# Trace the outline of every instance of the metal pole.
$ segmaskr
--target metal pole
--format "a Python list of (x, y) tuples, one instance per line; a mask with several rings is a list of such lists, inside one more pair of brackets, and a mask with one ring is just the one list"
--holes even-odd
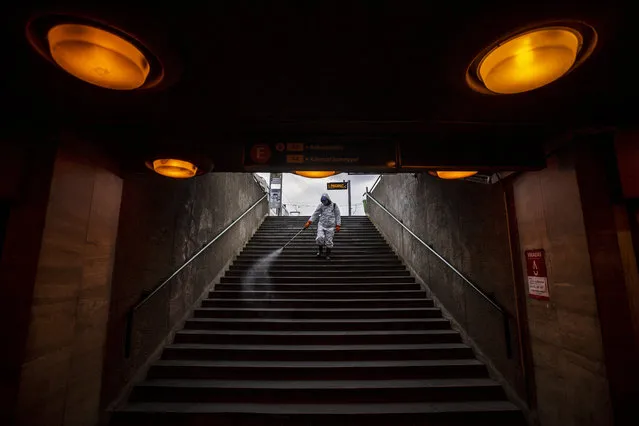
[(348, 209), (349, 211), (348, 216), (351, 216), (351, 181), (349, 180), (347, 185), (348, 187)]

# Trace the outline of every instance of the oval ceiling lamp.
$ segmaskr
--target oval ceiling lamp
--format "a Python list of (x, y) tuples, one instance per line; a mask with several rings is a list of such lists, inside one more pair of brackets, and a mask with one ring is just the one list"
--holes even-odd
[[(43, 57), (76, 78), (99, 87), (123, 91), (155, 89), (164, 89), (178, 80), (181, 68), (177, 56), (170, 47), (154, 38), (153, 34), (140, 27), (136, 29), (144, 35), (147, 42), (153, 43), (153, 50), (137, 37), (98, 19), (83, 16), (52, 13), (34, 15), (27, 23), (25, 30), (27, 39), (33, 48)], [(163, 61), (153, 51), (162, 52)]]
[(143, 86), (150, 72), (149, 62), (141, 51), (130, 42), (115, 34), (92, 26), (79, 24), (61, 24), (53, 27), (48, 31), (47, 38), (52, 59), (63, 69), (72, 75), (84, 81), (101, 87), (118, 90), (133, 90)]
[(167, 177), (179, 179), (185, 179), (193, 177), (198, 173), (198, 167), (189, 161), (177, 159), (156, 159), (151, 162), (152, 169), (159, 174)]
[(475, 171), (436, 171), (428, 173), (432, 175), (440, 178), (441, 179), (452, 180), (457, 179), (461, 179), (476, 175), (479, 172)]
[(515, 94), (531, 91), (547, 85), (561, 78), (582, 63), (592, 52), (597, 38), (594, 29), (583, 24), (575, 24), (568, 26), (556, 25), (539, 27), (518, 32), (505, 38), (486, 49), (475, 58), (467, 72), (466, 80), (473, 89), (481, 92), (493, 94)]
[(340, 173), (341, 172), (333, 171), (294, 171), (293, 173), (300, 176), (308, 178), (323, 178), (332, 176)]

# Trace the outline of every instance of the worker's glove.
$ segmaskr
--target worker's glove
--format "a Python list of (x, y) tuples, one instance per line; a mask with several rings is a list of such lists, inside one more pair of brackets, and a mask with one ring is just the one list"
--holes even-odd
[(304, 226), (305, 230), (307, 228), (309, 228), (309, 226), (310, 226), (312, 222), (309, 220), (309, 222), (308, 220)]
[(340, 225), (336, 225), (336, 229), (335, 227), (336, 232), (339, 232), (341, 228), (341, 227)]

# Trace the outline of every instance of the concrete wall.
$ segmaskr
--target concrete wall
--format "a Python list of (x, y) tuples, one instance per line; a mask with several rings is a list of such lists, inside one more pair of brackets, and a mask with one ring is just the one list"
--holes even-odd
[[(539, 421), (543, 425), (611, 425), (611, 411), (601, 332), (586, 231), (573, 155), (567, 152), (549, 159), (547, 169), (518, 176), (513, 184), (521, 251), (545, 248), (550, 290), (550, 301), (541, 301), (529, 298), (527, 302), (527, 311), (536, 379)], [(521, 257), (522, 269), (526, 272), (525, 259)]]
[[(507, 222), (502, 189), (499, 185), (485, 185), (466, 182), (440, 180), (425, 174), (416, 176), (404, 174), (384, 176), (374, 191), (374, 197), (408, 227), (480, 288), (489, 293), (515, 317), (515, 304)], [(507, 357), (502, 316), (468, 287), (466, 283), (402, 228), (373, 202), (368, 200), (367, 207), (370, 217), (397, 252), (424, 282), (430, 290), (500, 373), (521, 396), (525, 394), (524, 374), (517, 342), (517, 327), (512, 323), (512, 360)]]
[[(0, 178), (4, 183), (4, 190), (0, 196), (8, 209), (5, 227), (5, 237), (2, 241), (3, 247), (0, 262), (0, 341), (6, 343), (0, 352), (0, 425), (11, 425), (16, 423), (15, 412), (18, 399), (18, 392), (31, 312), (31, 306), (48, 201), (56, 150), (55, 147), (42, 148), (31, 158), (29, 174), (24, 168), (18, 171), (0, 168)], [(28, 149), (26, 141), (15, 139), (21, 142), (21, 146)], [(12, 163), (14, 158), (9, 154), (6, 158)], [(14, 149), (15, 154), (20, 154)]]
[[(638, 281), (636, 248), (639, 240), (636, 222), (637, 201), (628, 199), (628, 181), (624, 181), (623, 168), (628, 166), (615, 151), (615, 135), (608, 133), (578, 135), (550, 157), (545, 170), (517, 174), (503, 183), (508, 209), (499, 206), (501, 187), (429, 180), (427, 176), (385, 176), (375, 191), (375, 196), (406, 224), (482, 288), (492, 292), (507, 309), (517, 308), (522, 342), (520, 367), (498, 358), (503, 344), (499, 339), (497, 323), (476, 303), (469, 303), (470, 292), (373, 203), (368, 203), (370, 215), (411, 268), (423, 279), (492, 364), (519, 389), (517, 381), (522, 370), (526, 375), (527, 400), (532, 412), (531, 419), (544, 426), (632, 424), (639, 395), (639, 340), (637, 332)], [(525, 250), (545, 249), (551, 300), (543, 301), (527, 297)], [(509, 257), (507, 246), (508, 237), (512, 244), (514, 280), (507, 276)], [(503, 234), (508, 228), (510, 237)]]
[(111, 299), (108, 342), (104, 372), (103, 407), (110, 406), (144, 368), (170, 336), (171, 331), (187, 315), (204, 292), (249, 239), (267, 214), (268, 204), (265, 200), (175, 278), (146, 305), (138, 311), (135, 317), (131, 356), (127, 359), (124, 353), (126, 315), (130, 308), (139, 301), (144, 292), (154, 288), (188, 258), (265, 194), (250, 174), (221, 173), (207, 175), (184, 181), (168, 179), (149, 174), (127, 176), (124, 181), (121, 214)]
[[(121, 180), (100, 157), (84, 151), (82, 145), (65, 140), (56, 155), (51, 178), (39, 180), (39, 185), (50, 185), (46, 204), (39, 204), (40, 212), (44, 212), (44, 224), (41, 228), (38, 221), (16, 230), (31, 240), (31, 225), (39, 236), (39, 252), (32, 258), (33, 251), (17, 252), (25, 260), (33, 258), (35, 277), (25, 268), (24, 273), (31, 281), (19, 280), (26, 290), (17, 300), (7, 299), (20, 309), (26, 326), (23, 331), (21, 323), (17, 323), (17, 338), (8, 346), (25, 344), (20, 349), (21, 364), (15, 416), (10, 424), (27, 425), (88, 425), (97, 423), (101, 380), (102, 356), (105, 342), (112, 267), (115, 249), (121, 193)], [(2, 299), (11, 297), (3, 289)], [(10, 253), (15, 254), (19, 247), (11, 247)]]

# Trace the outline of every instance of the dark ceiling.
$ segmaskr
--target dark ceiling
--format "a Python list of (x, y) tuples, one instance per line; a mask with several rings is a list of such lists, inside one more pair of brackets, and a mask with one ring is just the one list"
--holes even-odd
[[(635, 121), (638, 80), (633, 71), (639, 46), (628, 4), (605, 1), (481, 1), (411, 2), (393, 1), (331, 2), (327, 1), (255, 2), (236, 1), (192, 2), (156, 2), (97, 3), (59, 0), (54, 2), (14, 2), (13, 9), (2, 14), (3, 58), (1, 70), (5, 127), (19, 131), (30, 128), (71, 129), (89, 140), (106, 145), (121, 159), (136, 162), (152, 150), (193, 149), (215, 158), (216, 170), (241, 170), (241, 145), (244, 140), (268, 135), (351, 134), (384, 135), (410, 134), (426, 144), (442, 142), (434, 136), (462, 131), (472, 139), (474, 128), (485, 142), (487, 129), (516, 128), (523, 135), (530, 129), (554, 136), (569, 131), (631, 124)], [(66, 13), (102, 20), (137, 37), (166, 63), (169, 76), (178, 77), (172, 85), (158, 90), (122, 92), (93, 87), (68, 75), (37, 54), (25, 39), (25, 24), (35, 13)], [(600, 38), (594, 53), (581, 67), (553, 84), (532, 92), (507, 96), (492, 96), (473, 92), (465, 83), (465, 70), (477, 53), (496, 39), (522, 26), (559, 19), (582, 20), (595, 28)], [(516, 151), (520, 138), (509, 136), (507, 144)]]

